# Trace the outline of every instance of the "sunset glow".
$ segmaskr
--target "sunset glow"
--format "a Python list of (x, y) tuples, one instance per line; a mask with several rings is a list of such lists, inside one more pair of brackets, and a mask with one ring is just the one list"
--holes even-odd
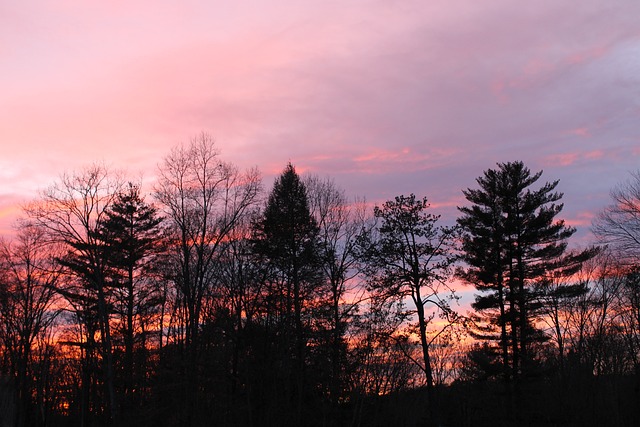
[[(224, 159), (245, 167), (258, 166), (268, 184), (289, 160), (301, 171), (332, 176), (350, 194), (380, 202), (399, 194), (415, 193), (428, 196), (435, 206), (460, 199), (460, 189), (474, 186), (474, 178), (497, 162), (523, 159), (533, 170), (544, 169), (546, 179), (561, 179), (560, 190), (565, 193), (565, 217), (582, 225), (583, 212), (600, 210), (606, 202), (609, 189), (637, 168), (639, 143), (637, 95), (640, 36), (636, 23), (640, 4), (627, 0), (614, 7), (603, 1), (576, 5), (545, 1), (526, 6), (501, 0), (482, 2), (459, 0), (447, 3), (422, 1), (395, 3), (352, 1), (337, 4), (258, 1), (240, 5), (186, 1), (179, 5), (168, 2), (105, 3), (72, 1), (5, 4), (0, 19), (2, 71), (0, 78), (0, 140), (4, 151), (0, 163), (0, 228), (5, 235), (21, 204), (64, 173), (100, 161), (152, 183), (158, 164), (171, 147), (204, 130), (216, 138)], [(453, 219), (454, 206), (441, 213)]]
[(106, 426), (416, 426), (627, 426), (639, 419), (640, 345), (640, 1), (378, 0), (121, 1), (0, 1), (0, 411), (0, 424), (19, 427)]

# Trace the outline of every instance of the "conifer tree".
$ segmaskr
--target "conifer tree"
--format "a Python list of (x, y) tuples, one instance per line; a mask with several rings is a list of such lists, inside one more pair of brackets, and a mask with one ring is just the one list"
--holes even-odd
[(110, 270), (109, 278), (115, 294), (115, 311), (119, 318), (119, 330), (122, 334), (124, 345), (123, 376), (125, 402), (130, 410), (133, 403), (133, 391), (140, 388), (140, 383), (136, 388), (134, 380), (144, 378), (144, 365), (134, 372), (134, 348), (137, 341), (137, 348), (142, 351), (146, 351), (146, 338), (137, 336), (147, 329), (150, 315), (159, 300), (158, 292), (150, 285), (152, 262), (160, 249), (161, 231), (160, 226), (162, 218), (158, 216), (156, 208), (146, 203), (141, 195), (139, 186), (130, 182), (125, 189), (118, 193), (111, 206), (107, 209), (105, 218), (97, 232), (99, 240), (103, 242), (106, 253), (107, 264)]
[[(311, 304), (318, 295), (321, 273), (319, 261), (318, 226), (310, 211), (306, 188), (290, 162), (283, 172), (277, 179), (269, 196), (262, 219), (256, 225), (255, 251), (265, 258), (271, 270), (271, 284), (268, 298), (272, 305), (277, 322), (275, 326), (283, 340), (280, 350), (284, 352), (282, 356), (286, 358), (288, 353), (294, 355), (290, 368), (292, 372), (284, 374), (292, 378), (291, 395), (295, 409), (295, 422), (300, 423), (305, 385), (305, 371), (307, 352), (308, 331), (310, 322)], [(294, 342), (288, 342), (291, 335)]]
[(582, 262), (595, 254), (592, 249), (574, 253), (567, 253), (567, 239), (577, 231), (557, 217), (564, 205), (556, 203), (562, 198), (562, 194), (554, 191), (559, 181), (547, 182), (537, 189), (530, 189), (541, 177), (543, 171), (533, 174), (521, 161), (499, 164), (497, 169), (485, 171), (476, 181), (481, 188), (462, 191), (472, 206), (458, 208), (463, 215), (457, 221), (464, 231), (462, 246), (467, 268), (460, 270), (460, 277), (480, 290), (472, 307), (479, 313), (476, 332), (477, 338), (499, 342), (504, 374), (507, 379), (517, 379), (529, 371), (535, 356), (532, 352), (535, 343), (547, 339), (534, 323), (535, 316), (539, 312), (541, 297), (546, 284), (554, 277), (566, 276), (577, 270)]

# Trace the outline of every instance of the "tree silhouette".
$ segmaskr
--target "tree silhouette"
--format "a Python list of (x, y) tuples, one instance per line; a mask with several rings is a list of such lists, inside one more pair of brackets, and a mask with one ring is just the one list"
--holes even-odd
[(45, 398), (35, 389), (39, 379), (47, 376), (49, 372), (42, 372), (37, 363), (38, 349), (43, 350), (47, 345), (46, 338), (55, 326), (55, 321), (60, 312), (60, 308), (56, 306), (57, 295), (55, 289), (61, 273), (61, 267), (55, 263), (55, 251), (48, 247), (42, 230), (26, 222), (22, 222), (19, 226), (15, 242), (0, 241), (0, 341), (10, 361), (10, 374), (14, 381), (17, 406), (15, 426), (22, 427), (39, 423), (48, 414), (44, 406), (47, 402), (41, 401), (35, 402), (36, 395)]
[(594, 220), (592, 228), (594, 233), (598, 236), (601, 242), (610, 246), (612, 250), (615, 250), (619, 259), (630, 265), (637, 265), (640, 254), (640, 170), (632, 175), (630, 180), (618, 186), (611, 191), (612, 204), (603, 209)]
[(304, 181), (309, 199), (311, 212), (319, 227), (320, 264), (327, 284), (328, 299), (325, 303), (329, 312), (326, 321), (327, 334), (325, 339), (318, 344), (327, 351), (325, 358), (330, 362), (330, 374), (327, 383), (329, 398), (334, 416), (340, 400), (345, 397), (343, 383), (348, 375), (346, 363), (348, 345), (346, 336), (363, 297), (364, 290), (355, 279), (359, 272), (356, 240), (359, 233), (371, 225), (366, 213), (366, 204), (361, 200), (349, 201), (343, 190), (339, 189), (332, 179), (322, 179), (316, 176), (307, 176)]
[[(614, 202), (593, 223), (606, 249), (571, 249), (567, 244), (575, 230), (559, 219), (562, 208), (556, 182), (540, 183), (541, 172), (531, 173), (522, 162), (504, 163), (481, 174), (475, 188), (463, 190), (468, 205), (459, 208), (458, 227), (442, 227), (425, 199), (401, 195), (367, 213), (364, 202), (350, 200), (331, 180), (308, 175), (302, 180), (291, 163), (284, 168), (260, 207), (261, 187), (257, 171), (242, 172), (222, 160), (210, 136), (203, 134), (173, 149), (160, 166), (154, 194), (158, 208), (144, 200), (138, 184), (122, 185), (120, 179), (100, 165), (64, 175), (28, 206), (12, 241), (0, 239), (0, 424), (37, 427), (73, 425), (209, 425), (232, 426), (416, 425), (420, 424), (496, 426), (526, 424), (604, 426), (635, 425), (640, 377), (640, 275), (637, 265), (637, 182), (613, 190)], [(455, 270), (459, 278), (475, 287), (474, 312), (463, 318), (448, 306), (458, 297), (449, 287), (454, 262), (461, 257), (466, 264)], [(463, 332), (471, 332), (471, 339), (458, 339)]]
[(78, 318), (84, 326), (86, 343), (74, 343), (83, 347), (87, 356), (83, 381), (83, 396), (81, 407), (81, 419), (84, 423), (89, 415), (89, 388), (92, 381), (91, 375), (96, 335), (99, 331), (99, 339), (104, 389), (104, 405), (109, 422), (117, 422), (119, 415), (119, 408), (115, 387), (115, 372), (114, 368), (110, 302), (111, 292), (107, 278), (107, 256), (104, 245), (98, 238), (98, 230), (121, 185), (119, 179), (112, 177), (106, 167), (94, 165), (78, 173), (65, 174), (59, 182), (42, 192), (41, 200), (28, 206), (26, 211), (31, 220), (46, 233), (47, 240), (62, 245), (67, 252), (57, 260), (66, 269), (67, 279), (60, 282), (56, 288), (61, 295), (71, 303)]
[(149, 326), (150, 317), (158, 306), (160, 297), (154, 283), (153, 267), (154, 257), (161, 249), (160, 243), (162, 218), (158, 216), (156, 208), (146, 203), (140, 194), (140, 186), (130, 183), (117, 196), (106, 212), (105, 220), (101, 222), (97, 231), (97, 237), (104, 245), (109, 273), (110, 286), (114, 289), (114, 312), (119, 317), (118, 328), (124, 339), (124, 356), (122, 378), (124, 386), (123, 390), (128, 418), (133, 415), (132, 410), (135, 398), (141, 395), (133, 396), (134, 390), (141, 390), (144, 376), (144, 363), (134, 372), (134, 352), (135, 348), (144, 353), (148, 350), (145, 333)]
[[(255, 250), (265, 258), (271, 271), (272, 285), (269, 298), (273, 303), (278, 322), (275, 326), (282, 334), (282, 355), (286, 360), (289, 350), (294, 355), (290, 375), (293, 380), (291, 385), (293, 402), (296, 408), (295, 423), (301, 422), (305, 385), (307, 350), (312, 303), (320, 291), (321, 275), (319, 259), (318, 226), (310, 211), (306, 188), (290, 162), (276, 181), (267, 202), (262, 218), (256, 225)], [(289, 336), (293, 336), (293, 342), (289, 343)]]
[[(449, 307), (449, 302), (454, 296), (453, 290), (448, 286), (447, 282), (452, 272), (451, 267), (458, 257), (454, 250), (456, 229), (436, 225), (440, 216), (425, 212), (430, 207), (426, 198), (416, 199), (415, 195), (399, 196), (392, 201), (385, 202), (382, 207), (375, 206), (374, 215), (382, 222), (377, 229), (377, 237), (367, 232), (360, 237), (370, 287), (376, 298), (402, 301), (408, 297), (414, 305), (417, 322), (418, 334), (422, 356), (421, 367), (425, 375), (427, 386), (431, 423), (438, 423), (435, 405), (433, 368), (430, 353), (430, 344), (433, 338), (428, 335), (428, 328), (436, 313), (429, 313), (425, 307), (432, 305), (445, 318), (452, 320), (456, 317)], [(412, 316), (414, 312), (407, 312), (405, 316)]]
[(497, 341), (500, 345), (504, 374), (507, 379), (517, 379), (529, 371), (535, 357), (532, 351), (535, 344), (546, 338), (534, 323), (535, 316), (540, 313), (541, 299), (551, 280), (570, 275), (578, 270), (581, 262), (594, 255), (594, 250), (589, 249), (581, 252), (567, 253), (567, 239), (575, 232), (574, 228), (566, 226), (563, 220), (556, 218), (563, 208), (563, 204), (556, 204), (563, 195), (554, 191), (559, 181), (544, 184), (534, 191), (530, 187), (540, 179), (542, 172), (534, 174), (521, 162), (499, 164), (496, 170), (488, 170), (476, 180), (480, 188), (462, 191), (472, 206), (458, 208), (463, 215), (457, 220), (464, 230), (462, 245), (467, 268), (459, 271), (461, 277), (481, 292), (476, 298), (473, 307), (482, 314), (475, 334), (477, 338)]
[(180, 311), (183, 319), (178, 330), (182, 332), (176, 341), (184, 353), (181, 362), (186, 376), (182, 398), (186, 401), (180, 408), (184, 425), (192, 425), (199, 405), (197, 392), (199, 379), (198, 375), (200, 336), (204, 303), (216, 281), (215, 268), (221, 255), (225, 240), (243, 215), (255, 202), (259, 187), (258, 175), (255, 169), (243, 174), (234, 166), (221, 160), (213, 139), (203, 132), (186, 144), (175, 147), (161, 165), (155, 195), (163, 207), (168, 226), (168, 245), (171, 250), (169, 279), (173, 282), (177, 295), (176, 310)]

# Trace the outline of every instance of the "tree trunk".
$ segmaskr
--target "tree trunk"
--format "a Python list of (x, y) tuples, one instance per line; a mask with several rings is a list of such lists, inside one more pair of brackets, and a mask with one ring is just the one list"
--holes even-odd
[(118, 419), (118, 410), (115, 391), (115, 373), (113, 363), (112, 341), (111, 340), (109, 318), (108, 312), (106, 306), (106, 299), (102, 283), (97, 283), (98, 291), (98, 306), (101, 332), (102, 336), (102, 345), (104, 361), (104, 370), (106, 394), (108, 399), (108, 412), (111, 424), (117, 425)]
[(437, 403), (435, 397), (435, 391), (432, 367), (430, 361), (429, 346), (426, 327), (427, 328), (424, 310), (424, 306), (421, 299), (419, 285), (415, 287), (415, 301), (419, 324), (420, 338), (425, 373), (427, 384), (427, 394), (428, 420), (428, 426), (438, 426), (438, 412)]

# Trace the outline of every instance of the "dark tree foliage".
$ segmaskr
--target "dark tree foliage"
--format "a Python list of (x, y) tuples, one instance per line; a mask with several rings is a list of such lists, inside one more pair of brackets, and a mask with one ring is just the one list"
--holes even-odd
[(267, 201), (263, 216), (255, 226), (254, 248), (257, 253), (264, 257), (270, 270), (269, 287), (267, 297), (266, 327), (273, 330), (277, 339), (275, 351), (284, 358), (284, 378), (290, 378), (290, 402), (296, 410), (294, 420), (284, 422), (301, 422), (307, 376), (308, 343), (311, 338), (312, 317), (315, 303), (321, 290), (321, 273), (319, 259), (320, 249), (318, 239), (318, 226), (310, 211), (306, 188), (292, 164), (288, 164), (276, 181)]
[(534, 322), (540, 311), (544, 285), (554, 278), (566, 277), (579, 269), (580, 263), (593, 255), (593, 249), (567, 255), (567, 240), (575, 232), (574, 228), (566, 226), (563, 220), (556, 218), (564, 206), (557, 203), (563, 195), (554, 191), (559, 182), (544, 183), (538, 190), (530, 188), (541, 176), (543, 172), (533, 173), (521, 162), (498, 164), (498, 168), (488, 170), (476, 180), (480, 188), (462, 191), (471, 205), (459, 208), (462, 215), (457, 221), (464, 231), (462, 247), (467, 268), (460, 270), (460, 277), (480, 291), (473, 306), (480, 314), (475, 334), (476, 338), (495, 341), (499, 344), (505, 378), (518, 378), (531, 372), (536, 356), (534, 349), (537, 343), (547, 338)]
[(179, 383), (180, 392), (169, 393), (168, 399), (177, 400), (171, 415), (178, 413), (182, 424), (190, 426), (198, 423), (198, 419), (207, 408), (207, 404), (198, 392), (204, 379), (200, 375), (203, 362), (203, 348), (207, 343), (200, 340), (201, 326), (212, 319), (205, 319), (206, 308), (217, 284), (217, 265), (224, 253), (225, 243), (244, 214), (254, 204), (259, 188), (257, 173), (252, 170), (242, 174), (234, 165), (220, 160), (219, 152), (212, 137), (203, 132), (188, 143), (175, 147), (165, 159), (159, 170), (159, 177), (154, 196), (162, 206), (167, 226), (167, 245), (170, 250), (167, 258), (166, 277), (173, 286), (174, 295), (170, 314), (172, 327), (174, 349), (167, 349), (168, 354), (175, 351), (179, 356), (171, 364), (179, 366), (185, 380)]
[[(156, 208), (146, 203), (140, 194), (140, 186), (130, 183), (127, 187), (119, 192), (111, 205), (105, 213), (105, 217), (96, 232), (98, 240), (102, 242), (109, 271), (109, 281), (114, 293), (113, 311), (117, 319), (116, 332), (124, 350), (124, 355), (120, 372), (123, 401), (123, 415), (127, 420), (133, 416), (135, 406), (140, 404), (141, 393), (145, 388), (145, 373), (148, 361), (147, 349), (149, 330), (155, 326), (151, 324), (152, 317), (157, 311), (161, 297), (155, 282), (158, 278), (154, 271), (154, 265), (161, 250), (161, 219)], [(136, 353), (138, 361), (134, 363)]]
[(262, 385), (258, 379), (264, 376), (262, 360), (264, 332), (262, 317), (264, 310), (263, 288), (267, 271), (260, 259), (252, 251), (252, 225), (259, 212), (251, 212), (235, 227), (226, 244), (219, 268), (221, 286), (219, 290), (218, 303), (211, 306), (216, 314), (209, 317), (213, 320), (208, 328), (211, 333), (217, 328), (222, 331), (224, 342), (207, 337), (218, 345), (220, 365), (227, 366), (228, 371), (221, 376), (221, 393), (225, 398), (220, 400), (222, 412), (228, 417), (227, 424), (244, 425), (253, 425), (255, 418), (252, 409), (255, 405), (252, 390)]
[[(458, 228), (442, 227), (425, 199), (401, 195), (370, 211), (362, 201), (350, 202), (332, 180), (299, 176), (291, 163), (277, 177), (264, 205), (259, 207), (260, 179), (255, 170), (244, 173), (221, 159), (211, 137), (203, 134), (172, 150), (161, 165), (154, 195), (162, 215), (142, 197), (138, 185), (124, 186), (100, 165), (63, 177), (25, 209), (30, 221), (21, 222), (13, 240), (0, 240), (0, 424), (22, 427), (93, 426), (409, 426), (430, 424), (457, 426), (635, 426), (640, 415), (640, 287), (634, 229), (637, 194), (623, 186), (614, 203), (593, 225), (610, 249), (569, 250), (567, 243), (574, 230), (558, 218), (562, 210), (556, 182), (539, 184), (541, 173), (532, 174), (521, 162), (501, 164), (478, 177), (476, 188), (463, 191), (469, 206), (461, 207)], [(478, 294), (468, 318), (458, 317), (448, 305), (458, 297), (449, 286), (453, 263), (461, 253), (466, 265), (456, 271)], [(472, 336), (462, 337), (467, 325)]]

